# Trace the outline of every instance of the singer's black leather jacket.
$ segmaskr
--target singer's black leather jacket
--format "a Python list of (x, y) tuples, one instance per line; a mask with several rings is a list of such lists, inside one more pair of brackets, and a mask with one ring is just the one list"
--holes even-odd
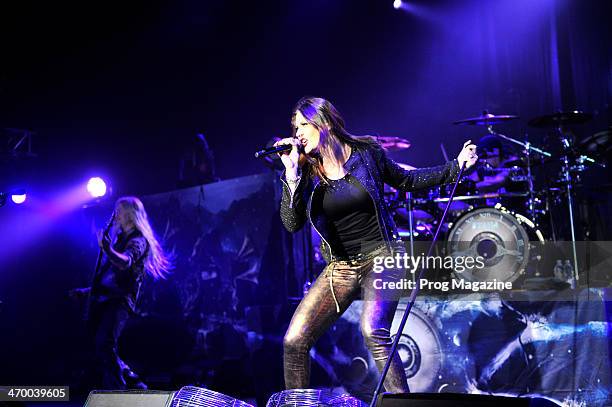
[[(345, 170), (357, 179), (372, 198), (376, 210), (378, 224), (384, 241), (389, 249), (393, 252), (393, 242), (399, 241), (396, 225), (384, 200), (384, 183), (402, 191), (411, 191), (448, 183), (455, 181), (459, 171), (457, 159), (440, 166), (410, 170), (405, 170), (387, 156), (385, 151), (377, 145), (366, 146), (358, 145), (352, 145), (352, 154), (344, 165)], [(327, 223), (321, 205), (316, 202), (322, 202), (320, 183), (319, 179), (312, 180), (309, 176), (302, 176), (293, 194), (282, 175), (283, 189), (280, 212), (283, 224), (288, 231), (294, 232), (302, 228), (308, 218), (321, 237), (321, 253), (328, 263), (334, 259), (334, 254), (328, 242), (329, 233), (326, 227)]]

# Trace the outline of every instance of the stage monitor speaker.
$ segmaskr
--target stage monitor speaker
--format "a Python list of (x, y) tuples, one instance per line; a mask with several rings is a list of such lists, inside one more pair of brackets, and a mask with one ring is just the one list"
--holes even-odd
[(552, 407), (558, 407), (558, 405), (545, 399), (539, 398), (505, 397), (482, 395), (461, 394), (447, 393), (409, 393), (405, 394), (382, 394), (379, 398), (376, 404), (377, 407)]
[(138, 390), (118, 391), (102, 391), (94, 390), (89, 394), (84, 407), (169, 407), (172, 401), (173, 396), (175, 392), (169, 391)]

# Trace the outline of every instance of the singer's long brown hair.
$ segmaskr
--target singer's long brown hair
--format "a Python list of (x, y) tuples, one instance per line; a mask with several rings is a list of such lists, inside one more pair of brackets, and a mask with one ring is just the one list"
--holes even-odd
[(355, 148), (373, 146), (378, 144), (374, 138), (369, 136), (356, 136), (350, 133), (346, 130), (344, 120), (336, 108), (326, 99), (315, 97), (304, 97), (297, 102), (293, 112), (291, 121), (292, 127), (292, 136), (295, 137), (296, 129), (295, 117), (298, 111), (303, 115), (305, 119), (319, 131), (320, 135), (318, 153), (307, 155), (304, 169), (311, 177), (318, 177), (324, 182), (326, 182), (323, 166), (323, 160), (332, 160), (342, 164), (348, 159), (347, 145)]

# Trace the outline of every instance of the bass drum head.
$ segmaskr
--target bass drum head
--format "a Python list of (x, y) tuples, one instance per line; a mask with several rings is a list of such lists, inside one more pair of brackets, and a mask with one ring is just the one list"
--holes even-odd
[[(442, 374), (443, 362), (442, 346), (438, 334), (438, 329), (433, 321), (420, 309), (414, 306), (399, 340), (398, 350), (408, 381), (409, 388), (413, 392), (423, 392), (434, 391), (439, 375)], [(397, 334), (397, 330), (406, 307), (406, 303), (402, 302), (398, 305), (391, 329), (393, 339)]]
[(466, 267), (461, 273), (454, 271), (455, 277), (468, 281), (488, 281), (513, 282), (524, 272), (529, 259), (530, 244), (528, 234), (526, 230), (513, 214), (493, 208), (480, 208), (467, 213), (457, 220), (453, 225), (448, 234), (446, 247), (447, 255), (454, 257), (475, 257), (480, 256), (484, 258), (484, 268)]

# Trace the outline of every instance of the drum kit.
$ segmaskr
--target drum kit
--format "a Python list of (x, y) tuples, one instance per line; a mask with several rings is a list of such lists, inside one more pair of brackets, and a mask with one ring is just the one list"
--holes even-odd
[[(484, 127), (488, 133), (484, 138), (495, 141), (496, 148), (478, 145), (479, 162), (460, 181), (442, 230), (445, 235), (445, 254), (456, 255), (468, 252), (486, 257), (487, 273), (480, 273), (480, 277), (464, 273), (461, 278), (472, 280), (495, 278), (499, 281), (513, 281), (526, 273), (526, 266), (533, 243), (555, 241), (559, 238), (550, 212), (551, 208), (563, 206), (564, 218), (569, 220), (569, 229), (566, 239), (571, 244), (573, 259), (573, 274), (576, 284), (579, 268), (576, 251), (576, 241), (585, 239), (578, 233), (575, 221), (575, 188), (591, 168), (606, 168), (605, 161), (612, 151), (612, 128), (579, 140), (569, 127), (587, 123), (593, 116), (580, 111), (562, 112), (536, 117), (527, 122), (530, 127), (549, 130), (554, 136), (540, 147), (497, 132), (493, 126), (519, 119), (513, 115), (495, 115), (485, 111), (479, 116), (456, 121), (452, 124)], [(412, 251), (414, 242), (430, 240), (449, 198), (449, 188), (442, 186), (423, 191), (402, 194), (389, 187), (384, 193), (392, 210), (402, 239), (410, 242)], [(390, 151), (404, 151), (412, 144), (406, 139), (380, 137), (380, 142)], [(543, 176), (546, 170), (556, 172), (557, 177)], [(408, 169), (415, 168), (406, 164), (399, 164)], [(514, 152), (503, 155), (500, 150)]]

